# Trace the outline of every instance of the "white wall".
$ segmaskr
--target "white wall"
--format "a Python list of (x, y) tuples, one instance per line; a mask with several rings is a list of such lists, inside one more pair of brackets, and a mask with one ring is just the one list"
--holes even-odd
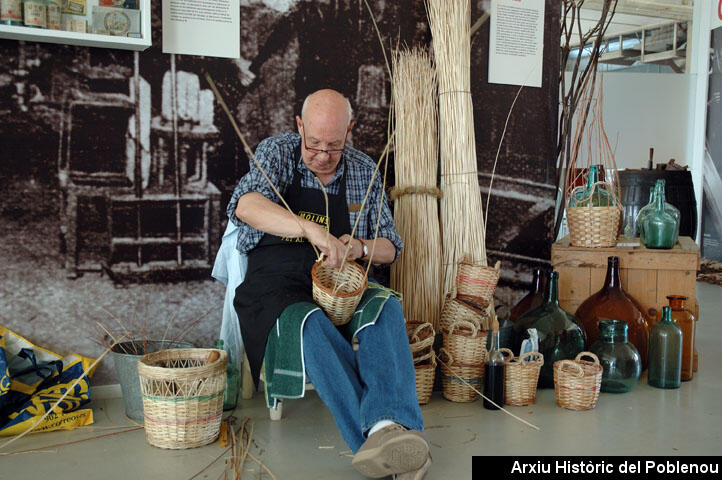
[[(649, 148), (654, 147), (654, 163), (665, 162), (674, 157), (676, 162), (684, 165), (689, 163), (687, 156), (690, 76), (681, 74), (651, 73), (603, 73), (603, 103), (604, 127), (613, 149), (616, 144), (615, 160), (619, 169), (628, 168), (646, 168), (649, 156)], [(579, 157), (582, 164), (586, 163), (586, 157)], [(583, 147), (582, 152), (588, 151)]]

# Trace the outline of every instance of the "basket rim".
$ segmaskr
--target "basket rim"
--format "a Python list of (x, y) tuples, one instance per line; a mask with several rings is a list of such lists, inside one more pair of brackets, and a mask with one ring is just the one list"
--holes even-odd
[[(227, 362), (227, 353), (223, 350), (212, 348), (187, 348), (185, 349), (166, 349), (144, 355), (138, 359), (138, 370), (140, 375), (142, 369), (149, 373), (159, 373), (172, 374), (179, 373), (188, 374), (199, 373), (217, 369), (221, 362)], [(215, 351), (219, 352), (219, 357), (214, 361), (208, 364), (192, 367), (181, 368), (173, 367), (163, 367), (156, 365), (151, 365), (145, 362), (163, 355), (170, 351), (174, 353), (181, 353), (190, 351), (195, 352), (200, 351), (208, 352)]]
[(319, 289), (330, 296), (342, 298), (348, 298), (357, 296), (363, 293), (366, 289), (368, 285), (368, 278), (365, 273), (363, 268), (356, 261), (347, 261), (347, 267), (350, 266), (358, 269), (364, 273), (362, 286), (351, 292), (335, 292), (321, 283), (318, 279), (317, 269), (321, 263), (319, 262), (314, 263), (311, 272), (313, 286)]

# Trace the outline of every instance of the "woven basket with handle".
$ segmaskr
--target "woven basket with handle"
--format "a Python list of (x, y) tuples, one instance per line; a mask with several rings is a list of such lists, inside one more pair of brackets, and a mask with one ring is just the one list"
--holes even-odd
[(428, 323), (416, 324), (411, 324), (416, 326), (409, 336), (409, 343), (411, 352), (416, 364), (418, 358), (425, 356), (431, 352), (435, 337), (435, 332), (432, 324), (427, 322)]
[(616, 245), (621, 222), (621, 215), (622, 209), (621, 204), (607, 207), (593, 207), (590, 202), (590, 206), (576, 207), (567, 207), (566, 211), (571, 245), (582, 247), (612, 247)]
[(463, 320), (455, 320), (447, 329), (443, 331), (443, 343), (444, 347), (453, 357), (458, 363), (465, 364), (477, 364), (486, 362), (486, 347), (488, 331), (482, 331), (476, 325), (471, 322)]
[(138, 360), (138, 372), (140, 380), (145, 422), (146, 440), (153, 446), (170, 449), (181, 449), (198, 447), (212, 442), (219, 436), (226, 379), (227, 354), (224, 350), (210, 349), (169, 349), (145, 355)]
[(485, 311), (477, 308), (457, 298), (452, 298), (448, 297), (445, 302), (441, 314), (439, 326), (440, 330), (448, 329), (455, 320), (464, 320), (475, 324), (479, 329), (488, 330), (489, 324), (489, 318)]
[(477, 394), (474, 389), (480, 391), (483, 389), (484, 371), (484, 363), (473, 364), (469, 365), (465, 364), (457, 363), (453, 357), (445, 348), (441, 348), (438, 355), (438, 358), (441, 364), (442, 382), (442, 393), (445, 399), (455, 402), (471, 402), (476, 400)]
[(363, 268), (357, 262), (346, 262), (342, 271), (327, 266), (322, 262), (316, 262), (313, 266), (311, 272), (313, 285), (312, 290), (314, 300), (322, 308), (334, 325), (341, 326), (350, 321), (368, 284), (368, 280)]
[[(555, 394), (558, 405), (564, 408), (575, 410), (587, 410), (595, 407), (599, 397), (603, 369), (599, 362), (598, 358), (593, 352), (581, 352), (572, 360), (555, 361), (553, 367), (554, 373)], [(593, 359), (593, 361), (581, 360), (585, 356)]]
[(433, 350), (423, 356), (424, 357), (428, 356), (428, 358), (420, 358), (417, 363), (416, 359), (414, 364), (416, 388), (418, 403), (422, 405), (428, 403), (432, 393), (434, 384), (436, 368), (437, 364)]
[(514, 357), (513, 353), (509, 349), (501, 348), (508, 356), (505, 363), (505, 404), (519, 406), (534, 404), (536, 396), (538, 379), (540, 370), (544, 363), (544, 356), (539, 352), (528, 352), (519, 357)]
[(456, 283), (457, 296), (468, 299), (481, 306), (489, 305), (493, 297), (494, 292), (496, 288), (500, 273), (500, 262), (497, 261), (496, 265), (492, 267), (485, 265), (463, 262), (459, 263), (457, 272)]

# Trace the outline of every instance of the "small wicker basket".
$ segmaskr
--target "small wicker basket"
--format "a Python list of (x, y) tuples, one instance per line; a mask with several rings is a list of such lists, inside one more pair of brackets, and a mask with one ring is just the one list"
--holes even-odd
[(318, 262), (313, 265), (311, 272), (313, 285), (312, 290), (314, 300), (320, 305), (334, 325), (341, 326), (350, 321), (368, 284), (368, 280), (364, 270), (357, 262), (346, 262), (342, 271), (327, 266), (322, 262)]
[(510, 349), (500, 349), (509, 356), (505, 363), (505, 404), (519, 406), (534, 404), (536, 396), (538, 379), (540, 370), (544, 363), (544, 356), (539, 352), (528, 352), (519, 357), (515, 357)]
[(616, 245), (621, 221), (621, 205), (605, 207), (595, 207), (591, 206), (577, 207), (567, 207), (567, 220), (571, 245), (581, 247), (612, 247)]
[(457, 298), (447, 298), (442, 309), (439, 327), (442, 331), (449, 328), (454, 321), (459, 320), (464, 320), (475, 324), (479, 329), (488, 330), (489, 324), (489, 320), (486, 312), (471, 305)]
[(208, 349), (169, 349), (145, 355), (138, 360), (138, 367), (144, 412), (146, 438), (149, 444), (157, 447), (171, 449), (181, 449), (198, 447), (213, 442), (218, 436), (221, 424), (223, 401), (226, 379), (227, 354), (224, 350)]
[(474, 323), (464, 320), (456, 320), (447, 329), (443, 331), (443, 343), (444, 347), (459, 364), (475, 365), (486, 361), (486, 347), (488, 331), (481, 331)]
[(459, 297), (466, 298), (475, 303), (482, 306), (490, 304), (500, 275), (500, 261), (493, 267), (483, 265), (464, 262), (459, 263), (457, 272), (456, 283), (456, 290)]
[[(587, 410), (595, 407), (599, 397), (603, 369), (596, 355), (590, 352), (580, 352), (573, 361), (571, 360), (555, 361), (553, 366), (554, 374), (555, 396), (559, 406), (573, 410)], [(580, 360), (586, 356), (591, 357), (593, 361)]]
[(416, 324), (407, 324), (407, 330), (410, 325), (415, 325), (414, 330), (410, 332), (409, 341), (410, 348), (415, 364), (417, 359), (432, 352), (432, 348), (435, 338), (435, 332), (432, 324), (427, 322), (428, 323)]
[(419, 363), (414, 365), (417, 397), (420, 405), (427, 404), (432, 394), (434, 383), (437, 363), (432, 350), (429, 363)]
[(441, 362), (442, 384), (442, 393), (445, 398), (453, 402), (471, 402), (475, 401), (477, 397), (477, 393), (474, 389), (481, 391), (483, 387), (484, 371), (484, 363), (473, 364), (469, 365), (456, 363), (453, 357), (445, 348), (441, 348), (438, 355), (439, 361)]

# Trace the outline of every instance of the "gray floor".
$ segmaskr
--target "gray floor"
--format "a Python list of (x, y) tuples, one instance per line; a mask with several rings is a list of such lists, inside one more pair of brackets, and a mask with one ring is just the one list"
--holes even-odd
[[(486, 455), (705, 455), (722, 453), (722, 417), (719, 406), (722, 395), (722, 322), (722, 287), (699, 283), (698, 290), (701, 312), (698, 330), (699, 372), (678, 390), (661, 390), (648, 387), (645, 377), (632, 393), (620, 395), (602, 394), (596, 409), (584, 412), (568, 411), (555, 406), (553, 390), (540, 391), (535, 405), (527, 407), (509, 407), (510, 411), (539, 427), (541, 431), (535, 431), (503, 413), (484, 410), (480, 401), (469, 404), (457, 404), (446, 401), (437, 392), (423, 410), (428, 438), (431, 442), (434, 463), (427, 479), (471, 478), (471, 455)], [(1, 450), (0, 454), (31, 449), (42, 451), (0, 457), (0, 478), (74, 479), (85, 478), (190, 479), (224, 451), (216, 444), (191, 450), (173, 451), (157, 449), (146, 444), (143, 429), (65, 446), (52, 446), (114, 432), (133, 424), (123, 413), (122, 401), (118, 398), (99, 398), (92, 402), (96, 421), (94, 425), (68, 432), (54, 432), (27, 436)], [(285, 402), (283, 421), (270, 422), (262, 395), (241, 403), (234, 415), (250, 417), (254, 423), (252, 453), (264, 462), (278, 479), (360, 479), (350, 465), (350, 453), (337, 431), (330, 415), (313, 391), (305, 399)], [(222, 473), (224, 460), (220, 459), (197, 478), (217, 479)], [(257, 466), (247, 461), (247, 478), (261, 478)]]

